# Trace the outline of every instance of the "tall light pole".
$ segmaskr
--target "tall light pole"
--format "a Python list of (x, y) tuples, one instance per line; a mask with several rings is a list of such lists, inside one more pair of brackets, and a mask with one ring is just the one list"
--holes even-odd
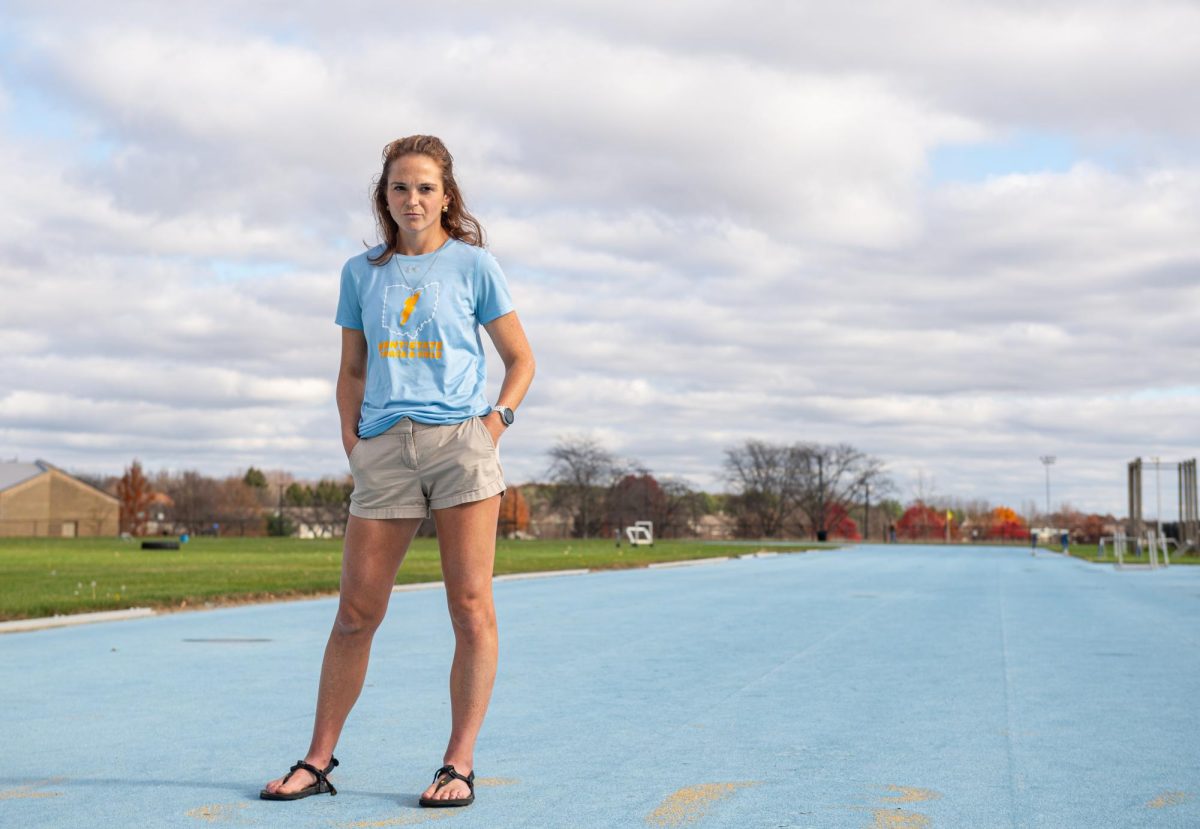
[(1056, 457), (1052, 455), (1044, 455), (1039, 458), (1045, 468), (1046, 480), (1046, 516), (1048, 517), (1050, 513), (1050, 466), (1055, 463)]

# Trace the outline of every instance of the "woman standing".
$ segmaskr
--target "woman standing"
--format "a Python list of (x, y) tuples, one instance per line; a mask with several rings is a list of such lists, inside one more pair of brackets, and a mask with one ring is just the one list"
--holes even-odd
[[(456, 642), (450, 677), (452, 727), (443, 762), (420, 800), (422, 806), (464, 806), (474, 801), (474, 748), (489, 702), (497, 665), (497, 634), (491, 587), (499, 504), (505, 488), (497, 448), (532, 380), (535, 362), (497, 261), (483, 249), (484, 231), (467, 209), (453, 174), (452, 157), (437, 137), (412, 135), (385, 146), (382, 173), (373, 190), (374, 211), (384, 243), (349, 260), (343, 269), (336, 321), (342, 328), (341, 360), (336, 393), (345, 449), (355, 483), (345, 537), (339, 605), (322, 666), (313, 736), (307, 754), (283, 777), (269, 782), (259, 796), (277, 801), (336, 791), (327, 776), (337, 764), (333, 748), (363, 685), (373, 636), (384, 617), (399, 567), (423, 519), (433, 513), (448, 604)], [(506, 366), (497, 402), (490, 406), (485, 391), (486, 362), (478, 326), (483, 326)]]

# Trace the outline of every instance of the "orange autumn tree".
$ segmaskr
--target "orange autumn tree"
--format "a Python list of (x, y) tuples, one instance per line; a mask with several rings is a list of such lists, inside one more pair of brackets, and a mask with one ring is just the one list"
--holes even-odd
[(1008, 539), (1020, 539), (1027, 538), (1029, 534), (1028, 528), (1024, 521), (1011, 508), (1000, 506), (992, 510), (989, 517), (989, 524), (988, 533), (991, 538)]
[(136, 536), (144, 535), (148, 518), (148, 511), (152, 502), (154, 492), (142, 469), (140, 462), (135, 459), (119, 481), (117, 491), (119, 502), (119, 519), (121, 531)]
[(519, 487), (510, 487), (505, 493), (500, 505), (498, 529), (502, 536), (509, 536), (516, 532), (526, 532), (529, 526), (530, 518), (530, 512), (528, 504)]

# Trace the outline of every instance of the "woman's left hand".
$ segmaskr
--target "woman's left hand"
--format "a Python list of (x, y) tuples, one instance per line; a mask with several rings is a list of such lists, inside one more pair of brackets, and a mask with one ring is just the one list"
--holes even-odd
[(498, 412), (493, 411), (483, 417), (483, 424), (489, 433), (492, 439), (493, 445), (498, 446), (500, 437), (507, 428), (501, 416)]

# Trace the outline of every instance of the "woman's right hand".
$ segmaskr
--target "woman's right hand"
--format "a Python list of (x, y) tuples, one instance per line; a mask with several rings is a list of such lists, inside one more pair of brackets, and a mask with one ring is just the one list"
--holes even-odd
[(343, 435), (343, 443), (345, 452), (348, 459), (357, 443), (361, 440), (356, 433), (347, 433)]

